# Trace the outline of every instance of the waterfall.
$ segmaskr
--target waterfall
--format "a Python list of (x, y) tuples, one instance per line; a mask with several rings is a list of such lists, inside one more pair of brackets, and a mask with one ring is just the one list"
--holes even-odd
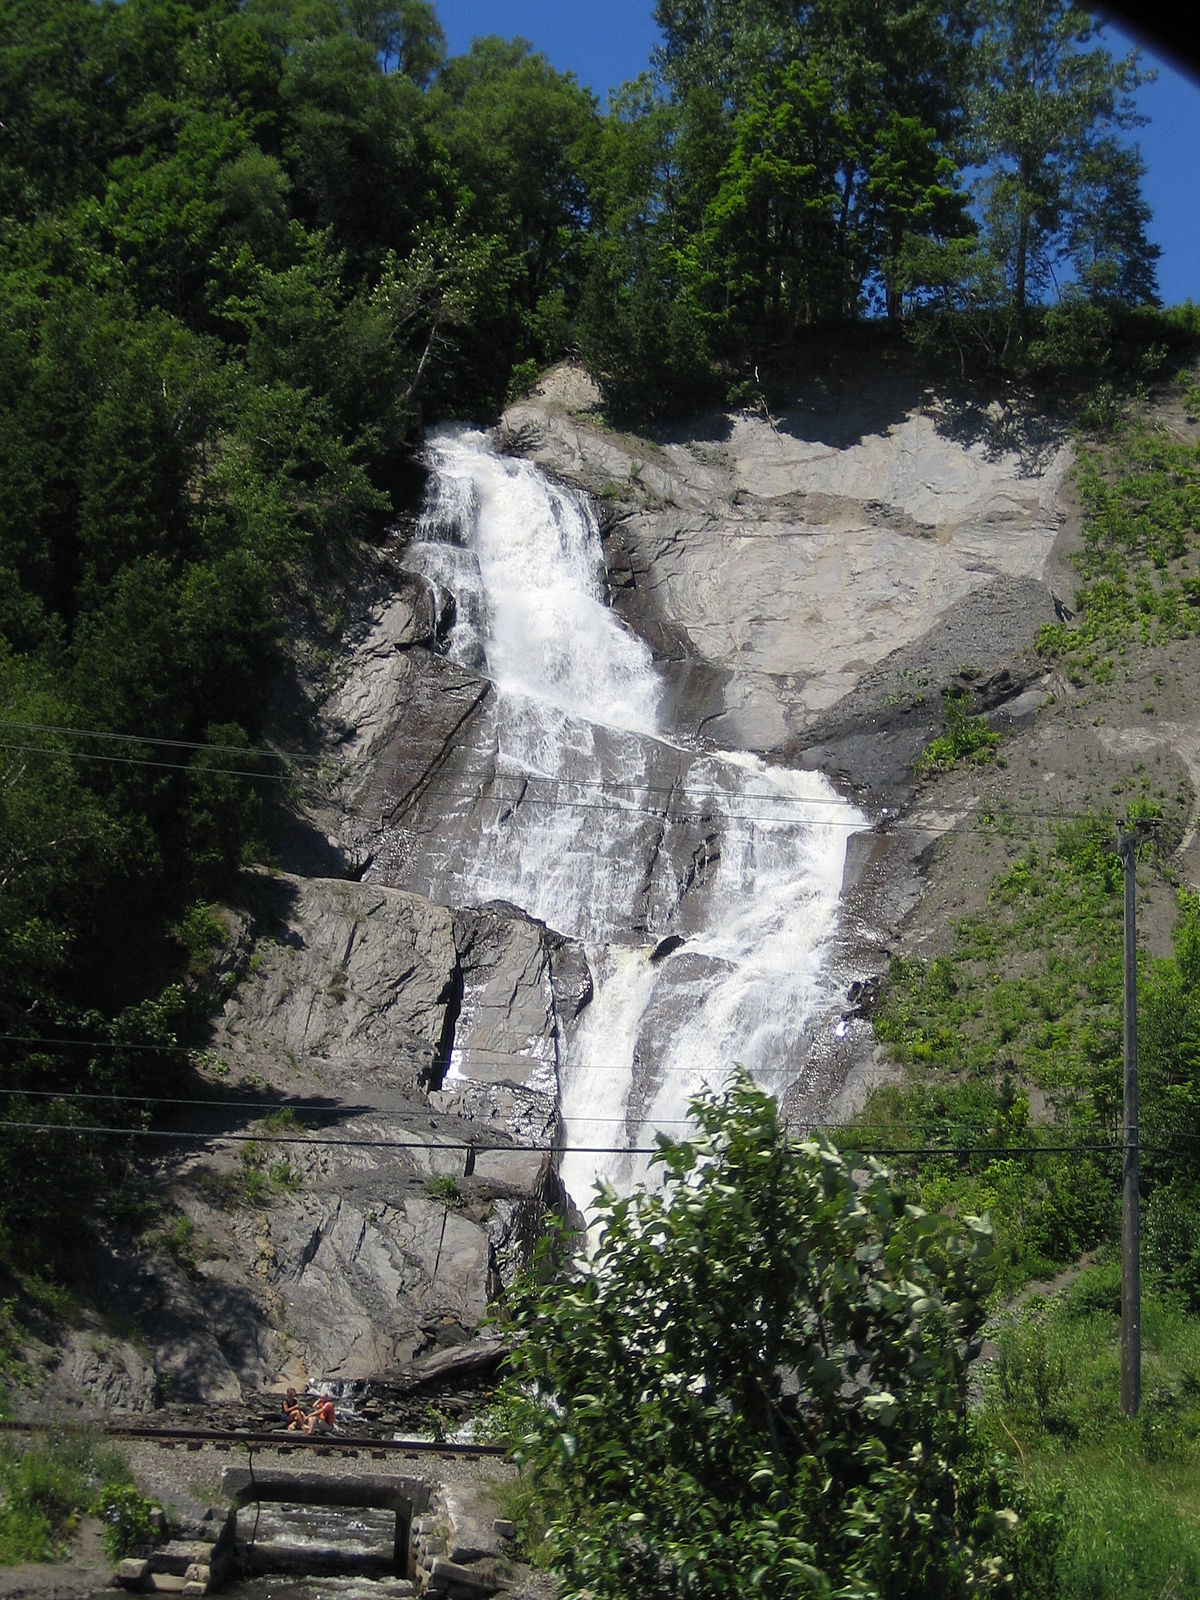
[(662, 723), (663, 690), (648, 648), (608, 608), (602, 544), (595, 516), (584, 498), (552, 482), (530, 462), (500, 456), (481, 432), (453, 428), (436, 434), (429, 447), (431, 482), (427, 505), (405, 562), (456, 599), (449, 655), (491, 679), (495, 690), (480, 792), (458, 837), (428, 854), (420, 886), (446, 903), (475, 904), (503, 898), (585, 945), (596, 993), (575, 1031), (563, 1042), (562, 1107), (567, 1138), (562, 1177), (577, 1203), (586, 1204), (599, 1177), (625, 1187), (643, 1177), (655, 1129), (682, 1131), (688, 1101), (702, 1085), (719, 1086), (738, 1062), (777, 1095), (803, 1076), (812, 1027), (836, 1000), (828, 968), (847, 839), (865, 820), (818, 774), (781, 769), (746, 754), (694, 749)]

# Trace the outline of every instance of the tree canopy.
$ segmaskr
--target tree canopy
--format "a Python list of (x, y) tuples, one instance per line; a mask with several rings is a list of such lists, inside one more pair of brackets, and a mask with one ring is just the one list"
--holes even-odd
[(599, 1241), (591, 1260), (575, 1259), (567, 1278), (532, 1276), (508, 1312), (518, 1340), (511, 1364), (523, 1405), (521, 1457), (554, 1486), (550, 1546), (570, 1596), (740, 1596), (949, 1597), (1004, 1589), (1016, 1565), (1035, 1563), (1046, 1553), (1034, 1525), (1016, 1535), (1015, 1488), (975, 1445), (967, 1413), (967, 1365), (979, 1350), (991, 1233), (983, 1220), (951, 1220), (910, 1205), (877, 1163), (857, 1174), (828, 1142), (792, 1143), (771, 1098), (739, 1076), (726, 1092), (693, 1103), (697, 1135), (679, 1143), (660, 1136), (654, 1164), (663, 1187), (598, 1198)]

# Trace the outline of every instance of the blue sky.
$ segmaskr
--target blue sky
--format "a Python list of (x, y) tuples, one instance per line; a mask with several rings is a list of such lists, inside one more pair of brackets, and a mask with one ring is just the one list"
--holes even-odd
[[(637, 75), (646, 66), (659, 34), (653, 20), (654, 0), (474, 0), (434, 0), (451, 54), (465, 53), (474, 37), (487, 33), (525, 37), (561, 71), (571, 71), (604, 102), (609, 89)], [(1145, 64), (1158, 68), (1157, 80), (1140, 91), (1140, 105), (1150, 121), (1137, 135), (1147, 167), (1146, 197), (1154, 213), (1149, 236), (1160, 246), (1159, 283), (1164, 302), (1170, 306), (1189, 298), (1200, 305), (1200, 166), (1197, 131), (1200, 126), (1200, 86), (1164, 59), (1143, 48)], [(1126, 34), (1110, 27), (1105, 31), (1109, 50), (1120, 55), (1132, 42)]]

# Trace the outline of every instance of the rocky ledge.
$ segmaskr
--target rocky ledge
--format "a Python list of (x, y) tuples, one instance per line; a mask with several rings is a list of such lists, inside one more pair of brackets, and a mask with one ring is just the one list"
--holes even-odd
[[(136, 1251), (116, 1235), (101, 1272), (109, 1312), (71, 1334), (58, 1376), (73, 1393), (134, 1410), (172, 1401), (224, 1401), (288, 1382), (365, 1380), (467, 1339), (512, 1274), (546, 1207), (565, 1207), (551, 1152), (558, 1141), (558, 1071), (563, 1033), (591, 996), (584, 951), (505, 903), (469, 909), (428, 899), (402, 859), (406, 837), (427, 846), (447, 792), (474, 794), (487, 775), (491, 686), (438, 652), (449, 621), (444, 597), (404, 572), (385, 551), (347, 631), (343, 673), (320, 713), (315, 767), (275, 872), (254, 874), (230, 922), (222, 1005), (202, 1068), (205, 1141), (168, 1144), (142, 1176), (150, 1222)], [(955, 686), (994, 715), (1029, 719), (1046, 687), (1025, 647), (1053, 610), (1046, 574), (1065, 522), (1061, 495), (1070, 451), (1051, 428), (1020, 429), (1010, 408), (934, 400), (911, 372), (858, 369), (808, 378), (783, 414), (702, 419), (691, 427), (636, 440), (605, 427), (585, 374), (563, 368), (504, 418), (503, 436), (554, 474), (591, 492), (601, 507), (614, 606), (655, 648), (676, 725), (691, 731), (695, 751), (724, 746), (826, 771), (882, 825), (848, 852), (843, 971), (865, 991), (918, 893), (922, 852), (949, 827), (912, 784), (912, 757), (940, 726), (943, 691)], [(846, 1081), (871, 1070), (875, 1048), (864, 1006), (849, 998), (836, 1035), (816, 1042), (805, 1113), (837, 1106)], [(687, 890), (687, 862), (674, 861), (669, 806), (648, 833), (645, 897)], [(887, 818), (904, 813), (904, 845), (887, 839)]]

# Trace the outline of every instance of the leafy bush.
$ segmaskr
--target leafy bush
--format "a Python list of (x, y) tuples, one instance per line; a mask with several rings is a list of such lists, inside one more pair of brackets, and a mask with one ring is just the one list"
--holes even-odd
[(986, 1225), (970, 1218), (954, 1222), (909, 1203), (875, 1162), (857, 1177), (832, 1144), (789, 1142), (770, 1098), (740, 1077), (724, 1095), (705, 1097), (690, 1108), (701, 1132), (692, 1140), (658, 1140), (662, 1190), (598, 1194), (599, 1245), (591, 1263), (578, 1262), (566, 1281), (528, 1282), (514, 1297), (509, 1319), (519, 1341), (512, 1357), (513, 1381), (535, 1395), (518, 1455), (556, 1495), (547, 1541), (569, 1597), (797, 1595), (964, 1596), (1004, 1585), (1018, 1550), (1011, 1537), (1016, 1491), (1003, 1466), (978, 1451), (966, 1413), (967, 1364), (978, 1348), (991, 1240)]
[(130, 1483), (108, 1485), (101, 1492), (96, 1503), (96, 1513), (105, 1524), (104, 1545), (107, 1553), (114, 1560), (119, 1560), (137, 1550), (146, 1548), (155, 1542), (158, 1535), (151, 1515), (160, 1507), (144, 1496)]
[(945, 733), (932, 741), (920, 755), (915, 765), (918, 774), (947, 771), (963, 758), (978, 765), (990, 761), (1001, 737), (992, 730), (984, 717), (966, 715), (965, 696), (948, 691), (945, 698)]

